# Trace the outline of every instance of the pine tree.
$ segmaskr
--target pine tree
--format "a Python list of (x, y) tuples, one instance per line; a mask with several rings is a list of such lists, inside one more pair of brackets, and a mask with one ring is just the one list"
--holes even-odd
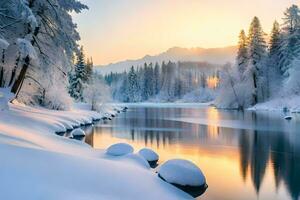
[(236, 57), (237, 63), (238, 71), (240, 75), (241, 79), (242, 78), (248, 66), (249, 61), (248, 50), (247, 41), (247, 37), (244, 30), (243, 29), (240, 33), (239, 37), (238, 50), (237, 59)]
[[(266, 85), (267, 91), (266, 89), (265, 94), (268, 99), (274, 91), (271, 90), (278, 91), (281, 80), (281, 76), (279, 64), (280, 47), (281, 41), (281, 32), (279, 23), (276, 20), (273, 24), (273, 26), (270, 37), (269, 47), (269, 51), (268, 60), (266, 65), (267, 69), (266, 78)], [(276, 80), (275, 82), (273, 81)]]
[(128, 74), (128, 89), (129, 101), (132, 102), (136, 102), (140, 101), (140, 97), (139, 92), (140, 89), (138, 81), (138, 77), (133, 66), (132, 66), (129, 73)]
[(300, 49), (300, 11), (298, 6), (294, 5), (290, 6), (292, 7), (287, 8), (287, 9), (284, 14), (286, 16), (282, 19), (284, 20), (282, 31), (283, 29), (283, 39), (280, 46), (280, 53), (279, 57), (280, 57), (279, 65), (283, 75), (288, 76), (289, 76), (289, 71), (290, 65), (293, 59), (294, 59), (299, 55)]
[(91, 80), (93, 73), (93, 62), (92, 58), (89, 59), (88, 57), (85, 67), (85, 72), (86, 70), (85, 75), (84, 81), (86, 82), (89, 82)]
[(251, 70), (251, 74), (253, 81), (253, 104), (259, 103), (258, 102), (259, 98), (258, 93), (260, 88), (262, 84), (261, 82), (264, 70), (263, 68), (262, 70), (262, 61), (265, 59), (266, 55), (266, 43), (264, 37), (264, 33), (261, 26), (259, 19), (255, 16), (250, 26), (248, 38), (249, 54), (249, 59)]
[(76, 63), (74, 72), (70, 74), (70, 78), (69, 79), (70, 81), (69, 92), (71, 96), (72, 97), (76, 100), (81, 101), (83, 101), (83, 97), (82, 94), (83, 90), (84, 80), (86, 76), (85, 67), (85, 63), (84, 56), (83, 47), (81, 47), (79, 52), (77, 56), (77, 61)]
[(159, 93), (160, 89), (160, 68), (158, 63), (155, 64), (154, 73), (154, 94), (157, 95)]
[(141, 75), (142, 73), (142, 98), (143, 100), (147, 100), (153, 96), (154, 94), (154, 89), (155, 87), (154, 82), (155, 84), (154, 75), (154, 71), (152, 63), (151, 62), (148, 66), (146, 62), (141, 70), (142, 71)]
[(118, 100), (119, 99), (124, 102), (130, 102), (129, 87), (128, 74), (125, 72), (124, 74), (123, 72), (121, 84), (119, 91), (118, 90), (114, 96), (118, 96)]
[(147, 94), (148, 92), (148, 99), (152, 97), (153, 97), (154, 93), (155, 84), (153, 83), (155, 83), (154, 74), (153, 64), (151, 63), (150, 63), (147, 69), (147, 73), (148, 85), (147, 90), (148, 90)]
[(272, 29), (270, 38), (270, 42), (269, 47), (270, 45), (269, 52), (270, 56), (273, 56), (278, 55), (278, 51), (279, 51), (281, 35), (280, 30), (280, 26), (278, 22), (276, 20), (273, 24), (273, 28)]

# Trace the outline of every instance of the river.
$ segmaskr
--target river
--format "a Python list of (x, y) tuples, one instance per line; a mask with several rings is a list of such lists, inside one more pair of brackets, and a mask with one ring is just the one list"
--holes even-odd
[(154, 149), (160, 156), (159, 164), (171, 158), (181, 158), (193, 161), (204, 173), (207, 180), (208, 190), (197, 199), (210, 200), (218, 200), (222, 199), (235, 200), (270, 199), (275, 200), (298, 199), (300, 191), (300, 114), (294, 114), (292, 121), (284, 120), (284, 113), (276, 112), (263, 112), (218, 110), (212, 107), (198, 105), (177, 106), (146, 105), (140, 106), (130, 106), (128, 112), (122, 113), (111, 121), (101, 122), (85, 130), (88, 134), (85, 141), (95, 148), (106, 148), (113, 143), (124, 142), (131, 144), (137, 151), (145, 146)]

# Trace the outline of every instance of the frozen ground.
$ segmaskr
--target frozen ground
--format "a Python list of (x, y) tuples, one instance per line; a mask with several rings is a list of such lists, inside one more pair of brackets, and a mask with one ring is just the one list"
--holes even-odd
[(276, 111), (280, 111), (287, 110), (291, 112), (300, 112), (300, 96), (287, 96), (289, 97), (285, 97), (273, 99), (263, 103), (258, 104), (251, 108), (249, 109), (252, 110), (257, 110)]
[(92, 200), (99, 199), (147, 199), (151, 200), (156, 199), (172, 200), (179, 199), (192, 199), (192, 197), (171, 185), (161, 180), (157, 175), (144, 165), (136, 154), (130, 154), (120, 157), (115, 157), (107, 155), (104, 150), (96, 150), (84, 143), (56, 135), (55, 132), (61, 132), (81, 125), (90, 123), (95, 119), (102, 118), (100, 114), (84, 110), (88, 108), (82, 104), (72, 111), (51, 111), (40, 108), (33, 108), (22, 105), (14, 105), (10, 104), (8, 109), (0, 111), (0, 186), (1, 190), (0, 195), (0, 199), (20, 200), (18, 199), (30, 200), (41, 199), (48, 200), (53, 199), (57, 200), (61, 199), (66, 200), (70, 199), (74, 200), (78, 199)]

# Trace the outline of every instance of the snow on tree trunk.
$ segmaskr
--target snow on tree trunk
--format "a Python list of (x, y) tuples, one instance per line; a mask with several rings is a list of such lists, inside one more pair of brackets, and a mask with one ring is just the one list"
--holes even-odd
[(7, 110), (9, 109), (8, 103), (11, 101), (14, 95), (11, 92), (10, 94), (10, 89), (8, 88), (0, 88), (0, 111)]

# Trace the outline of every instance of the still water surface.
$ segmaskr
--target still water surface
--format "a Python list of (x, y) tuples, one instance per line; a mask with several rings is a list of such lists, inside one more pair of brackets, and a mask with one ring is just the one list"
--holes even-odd
[(271, 200), (300, 199), (300, 116), (295, 114), (292, 121), (283, 120), (284, 114), (271, 112), (263, 113), (218, 110), (214, 108), (201, 106), (179, 107), (136, 107), (132, 106), (126, 113), (121, 113), (111, 121), (97, 124), (88, 130), (87, 142), (95, 148), (106, 148), (113, 143), (122, 142), (130, 143), (137, 150), (146, 146), (155, 150), (160, 156), (160, 163), (173, 158), (181, 158), (191, 160), (201, 168), (205, 175), (209, 186), (206, 192), (197, 199), (210, 200), (247, 200), (258, 199)]

